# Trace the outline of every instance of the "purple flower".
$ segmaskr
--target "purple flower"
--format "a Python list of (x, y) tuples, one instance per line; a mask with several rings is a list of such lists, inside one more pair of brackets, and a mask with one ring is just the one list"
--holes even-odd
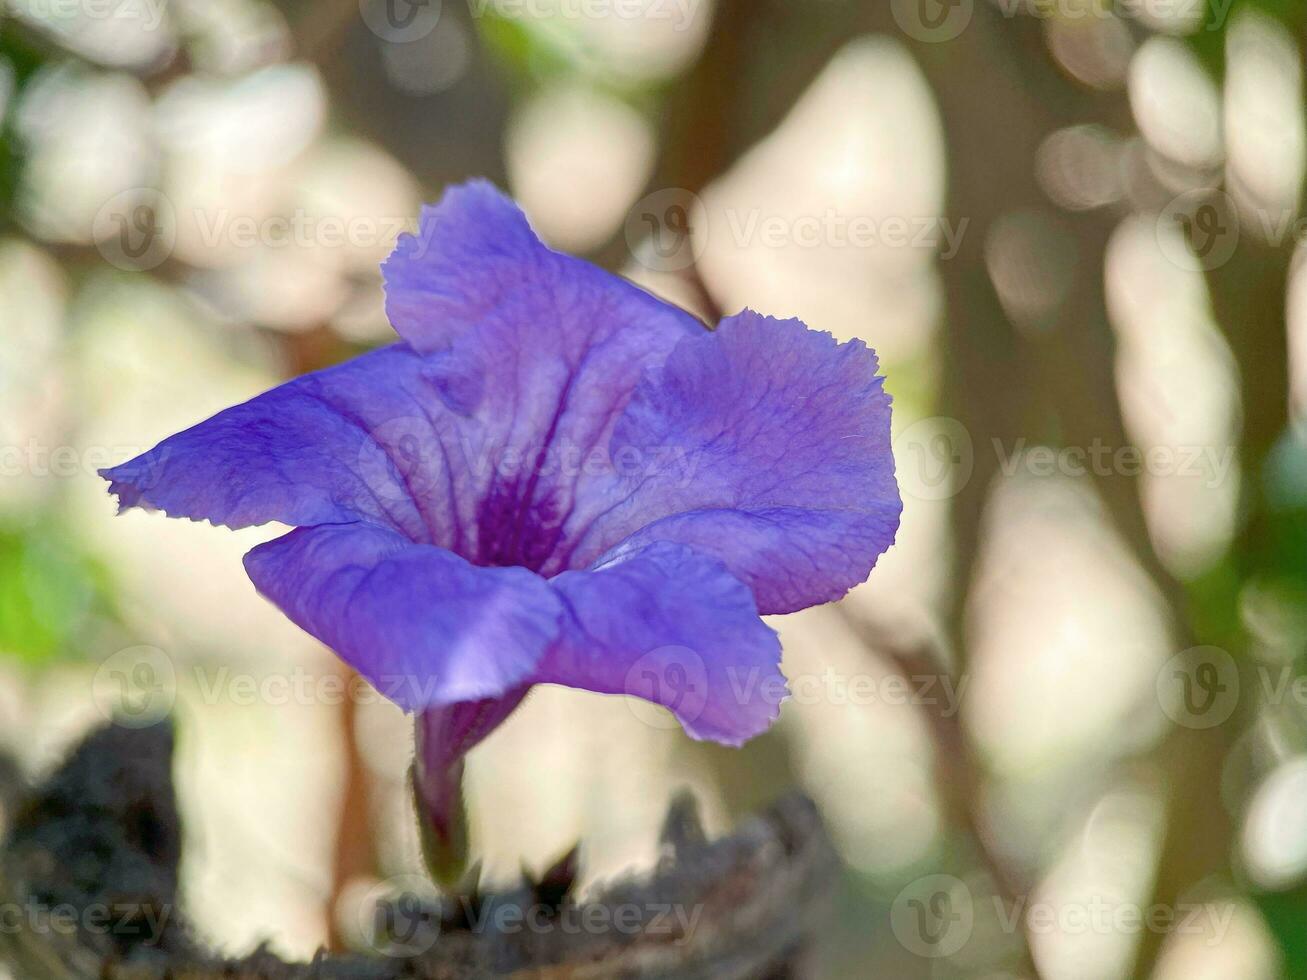
[[(692, 737), (739, 745), (775, 720), (782, 683), (778, 637), (759, 618), (837, 599), (864, 579), (896, 534), (901, 507), (890, 449), (890, 409), (873, 352), (857, 341), (838, 345), (830, 335), (746, 311), (708, 332), (696, 318), (580, 260), (546, 249), (513, 203), (484, 182), (451, 190), (384, 264), (388, 315), (403, 341), (337, 366), (298, 378), (166, 440), (151, 452), (104, 472), (123, 508), (141, 506), (237, 528), (277, 521), (296, 528), (246, 555), (245, 568), (259, 591), (406, 709), (424, 713), (418, 729), (434, 773), (457, 769), (466, 750), (504, 718), (532, 684), (553, 683), (599, 692), (633, 694), (668, 706)], [(437, 805), (446, 789), (435, 778), (424, 789)]]

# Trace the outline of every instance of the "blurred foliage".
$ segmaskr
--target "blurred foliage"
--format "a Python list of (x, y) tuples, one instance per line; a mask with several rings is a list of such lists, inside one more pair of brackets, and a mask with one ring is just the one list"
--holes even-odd
[(1280, 893), (1261, 893), (1256, 896), (1256, 903), (1273, 933), (1280, 948), (1283, 980), (1304, 980), (1307, 976), (1307, 920), (1303, 917), (1307, 906), (1307, 890), (1297, 889)]
[(88, 655), (76, 642), (96, 608), (103, 610), (111, 585), (109, 577), (52, 525), (45, 523), (18, 530), (0, 530), (0, 648), (34, 666), (54, 659)]
[(8, 82), (0, 78), (0, 97), (9, 87), (7, 104), (0, 106), (0, 229), (6, 228), (11, 220), (14, 198), (19, 185), (22, 162), (22, 151), (12, 108), (19, 102), (23, 88), (41, 66), (44, 60), (36, 48), (26, 43), (14, 29), (11, 22), (0, 16), (0, 75), (8, 75)]
[(540, 82), (581, 73), (585, 62), (578, 54), (578, 46), (574, 38), (543, 25), (522, 18), (506, 17), (490, 12), (479, 21), (478, 30), (485, 43), (494, 52), (509, 75), (519, 86), (530, 87)]
[[(1307, 6), (1299, 0), (1202, 0), (1203, 23), (1198, 30), (1184, 35), (1185, 42), (1195, 53), (1215, 78), (1220, 79), (1224, 74), (1226, 51), (1226, 37), (1230, 25), (1241, 12), (1252, 10), (1265, 15), (1281, 23), (1295, 36), (1300, 36), (1307, 28)], [(1216, 13), (1222, 11), (1224, 15), (1214, 24), (1210, 22)]]

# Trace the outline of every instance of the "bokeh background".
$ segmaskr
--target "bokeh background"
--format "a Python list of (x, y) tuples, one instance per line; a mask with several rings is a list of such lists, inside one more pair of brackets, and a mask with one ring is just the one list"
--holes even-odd
[(284, 379), (389, 341), (377, 264), (447, 183), (484, 174), (514, 193), (542, 235), (712, 319), (746, 305), (876, 346), (895, 400), (895, 449), (906, 509), (898, 544), (846, 601), (777, 621), (795, 696), (773, 732), (738, 751), (691, 743), (660, 711), (621, 699), (543, 688), (471, 758), (474, 845), (492, 879), (548, 864), (579, 839), (587, 882), (651, 863), (661, 814), (678, 786), (693, 787), (715, 831), (795, 785), (820, 802), (846, 867), (814, 959), (819, 977), (1307, 978), (1307, 277), (1302, 270), (1307, 3), (1293, 0), (6, 0), (0, 3), (0, 743), (36, 776), (115, 708), (143, 720), (175, 712), (187, 837), (184, 896), (211, 943), (237, 953), (266, 940), (286, 956), (363, 942), (367, 903), (420, 869), (404, 786), (412, 736), (400, 712), (374, 696), (340, 696), (349, 680), (332, 657), (254, 594), (239, 557), (276, 528), (234, 533), (136, 512), (119, 518), (94, 471)]

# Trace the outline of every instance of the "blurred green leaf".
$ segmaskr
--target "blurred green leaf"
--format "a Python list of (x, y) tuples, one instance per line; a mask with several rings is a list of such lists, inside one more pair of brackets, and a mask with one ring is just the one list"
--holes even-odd
[(12, 203), (19, 183), (23, 153), (14, 122), (13, 106), (18, 100), (25, 85), (45, 62), (44, 56), (17, 33), (12, 22), (0, 17), (0, 69), (12, 75), (12, 91), (9, 95), (9, 106), (0, 107), (0, 227), (6, 224), (12, 212)]
[(1286, 892), (1266, 893), (1255, 896), (1255, 900), (1278, 944), (1282, 953), (1281, 974), (1282, 980), (1307, 980), (1307, 889), (1300, 887)]
[(527, 92), (545, 83), (568, 79), (580, 79), (585, 85), (599, 89), (626, 101), (639, 110), (650, 111), (655, 107), (657, 97), (673, 84), (674, 79), (642, 78), (633, 79), (612, 73), (606, 57), (586, 43), (584, 36), (565, 24), (560, 25), (547, 19), (539, 20), (503, 16), (489, 12), (478, 19), (478, 26), (484, 43), (504, 68), (511, 84)]
[(1238, 650), (1244, 644), (1238, 604), (1244, 581), (1236, 556), (1229, 554), (1195, 578), (1187, 581), (1188, 612), (1194, 635), (1202, 638), (1204, 643), (1215, 645), (1227, 650)]
[(1298, 584), (1300, 588), (1307, 588), (1307, 435), (1290, 426), (1280, 438), (1268, 456), (1263, 470), (1261, 491), (1264, 505), (1266, 527), (1259, 541), (1261, 552), (1258, 557), (1262, 570), (1275, 580)]
[(1185, 37), (1186, 42), (1213, 76), (1218, 79), (1223, 78), (1225, 69), (1225, 40), (1231, 24), (1239, 14), (1248, 11), (1258, 12), (1280, 22), (1295, 37), (1300, 37), (1307, 28), (1307, 5), (1300, 0), (1205, 0), (1203, 23), (1197, 30)]
[(39, 528), (23, 533), (0, 531), (0, 654), (15, 656), (27, 663), (41, 663), (66, 654), (72, 639), (85, 623), (100, 590), (99, 576), (84, 556), (56, 534), (43, 533)]
[(548, 30), (529, 20), (505, 17), (491, 13), (480, 19), (480, 30), (487, 45), (520, 82), (532, 83), (574, 73), (578, 67), (576, 61), (556, 31)]

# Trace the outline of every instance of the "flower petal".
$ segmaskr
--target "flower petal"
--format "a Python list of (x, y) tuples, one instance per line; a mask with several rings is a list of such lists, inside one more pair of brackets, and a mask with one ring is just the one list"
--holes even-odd
[(554, 683), (604, 693), (636, 696), (668, 707), (691, 736), (736, 745), (766, 730), (775, 719), (787, 690), (779, 669), (780, 645), (777, 635), (759, 619), (751, 592), (718, 562), (678, 545), (658, 543), (622, 560), (595, 570), (565, 572), (551, 581), (567, 607), (561, 637), (534, 675), (535, 682)]
[(454, 542), (461, 522), (454, 504), (461, 486), (470, 484), (472, 467), (464, 462), (465, 435), (436, 397), (430, 363), (405, 345), (393, 345), (327, 369), (302, 376), (167, 439), (144, 455), (102, 472), (123, 509), (143, 505), (165, 510), (170, 516), (206, 520), (236, 528), (276, 521), (299, 526), (366, 521), (399, 530), (412, 540)]
[(879, 555), (894, 541), (901, 509), (890, 442), (890, 400), (877, 373), (876, 355), (858, 340), (839, 345), (829, 334), (809, 330), (798, 320), (779, 321), (748, 311), (725, 321), (715, 333), (681, 342), (660, 370), (651, 371), (614, 430), (612, 453), (616, 460), (629, 453), (644, 464), (624, 489), (596, 484), (585, 488), (587, 508), (578, 508), (569, 531), (575, 546), (567, 560), (574, 566), (639, 551), (651, 541), (675, 541), (717, 558), (752, 589), (763, 614), (785, 613), (838, 598), (866, 578)]
[(575, 484), (586, 465), (602, 467), (613, 424), (626, 406), (646, 368), (661, 363), (680, 340), (707, 332), (696, 318), (583, 261), (550, 250), (540, 242), (515, 204), (484, 181), (448, 190), (440, 206), (424, 209), (418, 236), (404, 235), (384, 267), (388, 313), (399, 334), (419, 351), (437, 352), (457, 384), (443, 387), (446, 405), (480, 423), (481, 451), (495, 472), (481, 492), (479, 549), (474, 557), (481, 563), (540, 567), (560, 544), (563, 525), (575, 503)]
[(257, 588), (298, 625), (336, 651), (385, 695), (408, 711), (499, 697), (527, 682), (558, 633), (562, 604), (543, 579), (521, 568), (481, 568), (437, 547), (411, 543), (395, 531), (363, 524), (301, 528), (248, 552), (244, 566)]
[[(506, 332), (531, 349), (557, 357), (583, 353), (596, 332), (605, 340), (629, 328), (645, 332), (649, 341), (674, 339), (704, 332), (703, 325), (688, 313), (587, 262), (549, 249), (538, 239), (518, 205), (487, 181), (476, 180), (448, 189), (439, 205), (422, 208), (418, 235), (401, 234), (394, 252), (383, 265), (387, 314), (398, 333), (418, 351), (446, 350), (468, 334)], [(512, 350), (499, 350), (497, 359), (503, 361)]]

